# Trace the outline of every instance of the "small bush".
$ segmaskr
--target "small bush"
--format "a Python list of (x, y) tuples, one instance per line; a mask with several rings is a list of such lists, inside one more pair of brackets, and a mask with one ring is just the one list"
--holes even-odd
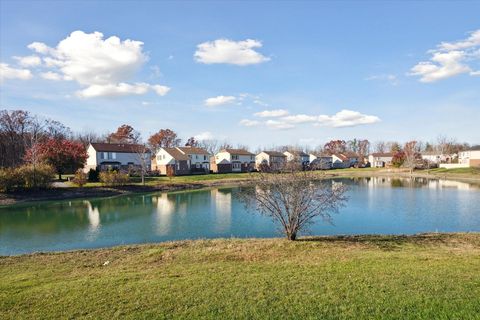
[(73, 179), (72, 180), (73, 183), (78, 186), (81, 187), (87, 183), (87, 175), (82, 169), (78, 169)]
[(0, 169), (0, 191), (5, 192), (9, 192), (22, 189), (44, 189), (50, 187), (52, 178), (55, 173), (53, 168), (50, 166), (45, 164), (41, 164), (34, 167), (31, 165), (26, 165), (16, 168), (10, 168)]
[(35, 188), (40, 189), (44, 189), (50, 187), (52, 179), (55, 174), (55, 170), (49, 165), (45, 164), (41, 164), (36, 166), (28, 165), (23, 165), (17, 169), (23, 179), (25, 184), (25, 188), (30, 189)]
[(91, 182), (98, 182), (99, 180), (99, 171), (95, 169), (90, 169), (88, 173), (88, 181)]
[(0, 191), (3, 192), (10, 192), (19, 189), (23, 188), (25, 183), (23, 179), (19, 173), (17, 169), (9, 168), (3, 168), (5, 169), (0, 169)]
[(106, 172), (101, 172), (99, 175), (100, 181), (106, 186), (119, 186), (127, 184), (129, 181), (129, 175), (125, 173), (121, 173), (116, 171), (104, 171)]

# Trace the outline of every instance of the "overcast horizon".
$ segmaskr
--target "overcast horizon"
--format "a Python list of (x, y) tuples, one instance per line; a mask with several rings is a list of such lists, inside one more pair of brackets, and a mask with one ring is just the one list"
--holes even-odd
[(227, 2), (110, 2), (2, 1), (0, 5), (0, 109), (22, 109), (43, 117), (60, 121), (75, 131), (94, 131), (100, 134), (113, 131), (122, 124), (129, 124), (142, 133), (145, 139), (162, 128), (172, 128), (183, 140), (193, 135), (198, 139), (215, 139), (252, 147), (284, 145), (318, 146), (332, 139), (346, 140), (356, 138), (404, 142), (410, 140), (434, 141), (440, 135), (456, 138), (459, 142), (480, 143), (480, 29), (480, 2)]

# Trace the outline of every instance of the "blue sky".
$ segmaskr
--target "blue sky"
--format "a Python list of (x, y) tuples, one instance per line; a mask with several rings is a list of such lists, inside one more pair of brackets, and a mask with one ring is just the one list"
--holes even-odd
[(323, 144), (330, 139), (366, 138), (372, 141), (417, 139), (434, 141), (438, 135), (446, 135), (472, 143), (480, 143), (480, 17), (480, 2), (199, 2), (142, 2), (2, 1), (0, 13), (0, 58), (2, 65), (2, 82), (0, 86), (1, 109), (23, 109), (61, 121), (76, 131), (93, 130), (99, 133), (111, 131), (123, 123), (131, 124), (146, 137), (162, 128), (172, 128), (184, 139), (190, 136), (209, 137), (255, 147), (288, 144), (311, 145)]

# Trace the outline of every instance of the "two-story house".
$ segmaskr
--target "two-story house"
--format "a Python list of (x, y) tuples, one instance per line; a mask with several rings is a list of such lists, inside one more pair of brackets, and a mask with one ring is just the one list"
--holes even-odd
[(213, 157), (211, 157), (211, 170), (215, 173), (240, 172), (249, 172), (255, 170), (255, 156), (254, 154), (243, 149), (224, 149), (219, 152)]
[(280, 170), (284, 168), (286, 161), (286, 157), (283, 153), (275, 151), (263, 151), (256, 155), (255, 160), (256, 167), (258, 171), (267, 170)]
[(282, 153), (286, 156), (286, 161), (289, 162), (293, 162), (302, 165), (302, 167), (306, 167), (308, 166), (310, 162), (310, 155), (302, 151), (298, 151), (292, 150), (290, 151), (286, 151)]
[(146, 149), (143, 145), (133, 144), (98, 143), (91, 143), (87, 149), (88, 157), (83, 171), (87, 172), (91, 169), (97, 169), (101, 171), (116, 169), (128, 169), (142, 166), (142, 162), (146, 162), (147, 170), (150, 170), (150, 151)]
[(332, 166), (333, 160), (331, 155), (325, 154), (309, 154), (309, 156), (310, 168), (314, 170), (327, 170), (332, 168)]
[(348, 168), (356, 166), (359, 162), (359, 158), (357, 154), (353, 153), (340, 153), (336, 154), (332, 154), (332, 167), (335, 168)]
[(184, 175), (194, 173), (209, 173), (210, 169), (209, 161), (210, 155), (206, 150), (194, 147), (176, 147), (172, 148), (161, 148), (157, 151), (156, 155), (152, 160), (152, 170), (158, 171), (161, 174)]
[(465, 164), (469, 166), (470, 167), (480, 167), (480, 144), (479, 146), (475, 146), (467, 150), (459, 152), (458, 159), (459, 164)]
[(375, 168), (382, 167), (387, 167), (392, 165), (393, 153), (373, 153), (368, 156), (368, 160), (370, 164), (371, 167), (377, 167)]

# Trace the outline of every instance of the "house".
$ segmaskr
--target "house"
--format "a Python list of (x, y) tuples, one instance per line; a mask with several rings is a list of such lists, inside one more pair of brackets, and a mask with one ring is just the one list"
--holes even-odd
[(209, 161), (210, 155), (206, 150), (194, 147), (175, 147), (173, 148), (160, 148), (155, 156), (152, 160), (152, 170), (158, 171), (161, 174), (185, 175), (193, 173), (209, 173), (210, 167)]
[(145, 162), (147, 166), (146, 170), (150, 170), (150, 151), (142, 145), (134, 144), (97, 143), (91, 143), (87, 149), (88, 157), (83, 171), (87, 172), (91, 169), (97, 169), (101, 171), (113, 169), (122, 169), (127, 170), (133, 168), (137, 168), (142, 166), (142, 162)]
[(373, 153), (368, 156), (368, 163), (369, 161), (371, 167), (377, 167), (375, 168), (382, 167), (388, 167), (392, 165), (393, 153)]
[(313, 169), (327, 170), (332, 168), (333, 162), (332, 156), (327, 154), (310, 154), (309, 157), (310, 168)]
[(240, 172), (249, 172), (255, 170), (255, 155), (243, 149), (223, 149), (211, 158), (210, 166), (211, 170), (215, 173)]
[(191, 172), (194, 173), (210, 173), (210, 156), (209, 152), (204, 149), (196, 147), (177, 147), (176, 149), (188, 156), (190, 160)]
[(458, 159), (458, 163), (461, 164), (465, 164), (469, 166), (470, 167), (480, 167), (480, 145), (478, 145), (467, 150), (459, 152)]
[(430, 151), (431, 152), (426, 151), (428, 152), (422, 152), (421, 155), (422, 159), (427, 161), (430, 163), (438, 164), (443, 163), (451, 163), (452, 158), (453, 160), (453, 155), (450, 155), (444, 154), (440, 152)]
[(268, 168), (271, 170), (279, 170), (283, 168), (286, 162), (286, 158), (287, 158), (283, 153), (275, 151), (263, 151), (258, 154), (257, 154), (255, 158), (255, 162), (257, 170), (261, 171), (263, 169)]
[(286, 151), (282, 153), (286, 156), (286, 161), (289, 162), (294, 162), (300, 164), (304, 167), (308, 166), (310, 162), (310, 158), (308, 154), (302, 151), (295, 151), (291, 150), (293, 151)]
[(332, 168), (349, 168), (358, 165), (359, 162), (358, 155), (353, 153), (340, 153), (336, 154), (332, 154)]

